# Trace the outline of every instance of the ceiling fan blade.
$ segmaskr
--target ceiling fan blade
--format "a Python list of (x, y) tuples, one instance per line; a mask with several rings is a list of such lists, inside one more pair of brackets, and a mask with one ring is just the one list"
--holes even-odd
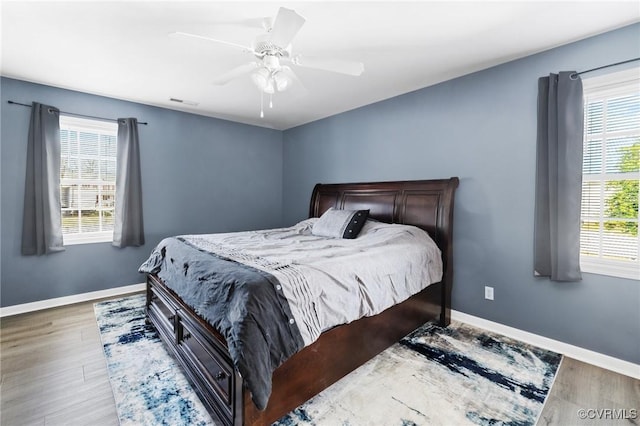
[(234, 79), (249, 73), (259, 67), (259, 64), (255, 62), (250, 62), (250, 63), (239, 66), (217, 77), (213, 80), (213, 84), (218, 85), (223, 85)]
[(270, 41), (274, 44), (286, 48), (291, 42), (305, 22), (305, 18), (298, 14), (293, 10), (282, 7), (279, 10), (274, 22), (273, 27), (270, 32)]
[(364, 71), (364, 64), (360, 62), (355, 61), (307, 56), (296, 55), (292, 60), (293, 64), (303, 67), (323, 70), (355, 76), (360, 76)]
[(182, 32), (174, 32), (169, 34), (169, 36), (173, 36), (184, 37), (199, 39), (217, 43), (223, 44), (234, 47), (239, 48), (247, 52), (253, 53), (253, 49), (250, 47), (231, 42), (223, 40), (216, 39), (200, 35)]

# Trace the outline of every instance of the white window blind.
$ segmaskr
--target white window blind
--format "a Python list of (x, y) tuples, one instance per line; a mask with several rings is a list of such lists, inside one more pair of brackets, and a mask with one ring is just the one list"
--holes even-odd
[(638, 212), (640, 172), (640, 68), (629, 70), (584, 80), (585, 123), (581, 223), (581, 267), (583, 271), (640, 280), (640, 262), (639, 258), (640, 242), (638, 230)]
[(73, 117), (61, 115), (60, 120), (61, 150), (61, 166), (60, 181), (62, 212), (62, 225), (64, 245), (94, 242), (109, 242), (113, 239), (115, 194), (117, 123)]

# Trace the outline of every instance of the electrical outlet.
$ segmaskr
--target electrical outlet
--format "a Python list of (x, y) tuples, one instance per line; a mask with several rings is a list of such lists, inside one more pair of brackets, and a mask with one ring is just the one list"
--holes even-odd
[(485, 299), (490, 300), (494, 300), (494, 288), (489, 286), (485, 286)]

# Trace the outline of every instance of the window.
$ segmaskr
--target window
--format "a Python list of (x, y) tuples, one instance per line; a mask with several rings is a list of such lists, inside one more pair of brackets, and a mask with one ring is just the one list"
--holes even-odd
[(61, 194), (63, 239), (65, 245), (95, 242), (109, 242), (113, 240), (115, 192), (117, 123), (108, 122), (60, 115), (61, 156), (60, 187)]
[(640, 166), (640, 69), (634, 69), (584, 80), (585, 124), (581, 221), (581, 267), (583, 271), (640, 280), (638, 213)]

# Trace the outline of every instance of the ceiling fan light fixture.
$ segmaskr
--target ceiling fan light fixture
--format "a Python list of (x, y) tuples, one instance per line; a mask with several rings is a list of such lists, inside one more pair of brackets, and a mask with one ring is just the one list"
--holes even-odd
[(269, 70), (263, 67), (261, 67), (251, 74), (251, 78), (254, 83), (261, 91), (266, 92), (269, 85), (273, 86), (273, 83), (270, 84), (271, 76)]
[(291, 77), (285, 73), (281, 71), (278, 71), (273, 74), (273, 79), (275, 82), (275, 84), (277, 91), (281, 92), (285, 90), (291, 85), (292, 81)]
[(280, 69), (280, 63), (278, 57), (273, 55), (265, 55), (263, 59), (263, 63), (266, 68), (271, 71)]
[(273, 79), (269, 79), (266, 86), (263, 89), (264, 93), (271, 94), (272, 94), (276, 91), (275, 90), (273, 82)]

